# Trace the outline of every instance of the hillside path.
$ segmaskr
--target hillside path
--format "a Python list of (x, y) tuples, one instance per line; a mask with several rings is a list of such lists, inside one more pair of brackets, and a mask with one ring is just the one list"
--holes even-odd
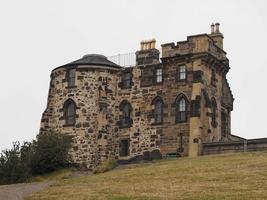
[(4, 185), (0, 186), (0, 200), (23, 200), (24, 197), (26, 197), (47, 187), (53, 183), (52, 181), (48, 181), (44, 182), (40, 182), (26, 183), (14, 184), (8, 185)]

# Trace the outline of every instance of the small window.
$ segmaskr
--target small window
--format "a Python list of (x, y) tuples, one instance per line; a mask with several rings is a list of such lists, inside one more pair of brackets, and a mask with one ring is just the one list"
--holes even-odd
[(66, 101), (64, 105), (64, 109), (65, 123), (67, 125), (74, 125), (76, 120), (76, 106), (74, 101), (70, 99)]
[(177, 99), (175, 105), (176, 103), (176, 122), (183, 122), (187, 121), (187, 102), (183, 94), (182, 96), (179, 95)]
[(125, 88), (130, 88), (131, 87), (132, 79), (132, 74), (129, 72), (125, 73), (124, 73), (122, 77), (122, 87)]
[(178, 80), (185, 80), (186, 78), (186, 66), (184, 65), (182, 65), (180, 66), (179, 67)]
[(154, 105), (154, 122), (155, 124), (159, 124), (163, 123), (163, 100), (162, 102), (161, 98), (156, 98), (153, 103)]
[(69, 69), (67, 73), (67, 77), (68, 87), (72, 87), (75, 86), (75, 80), (76, 70), (74, 69)]
[(157, 70), (156, 68), (156, 83), (162, 83), (162, 68), (158, 68)]
[(121, 157), (124, 157), (129, 155), (129, 140), (127, 139), (123, 140), (120, 141), (120, 144), (119, 149), (120, 147), (119, 153)]

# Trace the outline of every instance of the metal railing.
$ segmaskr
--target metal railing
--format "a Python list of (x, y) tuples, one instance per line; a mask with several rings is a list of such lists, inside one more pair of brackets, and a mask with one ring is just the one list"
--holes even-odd
[(107, 57), (108, 59), (109, 60), (123, 67), (131, 67), (136, 65), (136, 55), (133, 51), (132, 53), (119, 54), (112, 56)]
[[(135, 52), (131, 52), (131, 53), (118, 54), (113, 56), (109, 56), (107, 57), (108, 59), (109, 60), (123, 67), (131, 67), (136, 66), (136, 56)], [(157, 49), (160, 51), (160, 59), (162, 56), (162, 50), (161, 48)]]

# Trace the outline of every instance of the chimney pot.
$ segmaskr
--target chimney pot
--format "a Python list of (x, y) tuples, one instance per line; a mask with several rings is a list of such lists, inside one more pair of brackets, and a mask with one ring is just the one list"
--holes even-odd
[(215, 26), (213, 22), (211, 25), (211, 34), (215, 33), (214, 32), (214, 28)]
[(216, 33), (220, 33), (219, 28), (220, 24), (218, 23), (216, 23), (215, 26), (215, 31)]

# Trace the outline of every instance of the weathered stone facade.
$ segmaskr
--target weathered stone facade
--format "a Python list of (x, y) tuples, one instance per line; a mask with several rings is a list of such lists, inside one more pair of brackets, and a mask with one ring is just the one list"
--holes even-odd
[(140, 159), (157, 159), (172, 154), (183, 156), (196, 156), (202, 154), (202, 143), (225, 141), (231, 140), (231, 133), (230, 124), (233, 105), (233, 96), (226, 78), (226, 74), (229, 70), (229, 63), (223, 48), (223, 36), (219, 30), (219, 24), (212, 25), (212, 33), (189, 36), (186, 41), (174, 43), (163, 44), (161, 58), (160, 51), (155, 48), (155, 40), (142, 42), (140, 50), (136, 52), (136, 65), (131, 67), (122, 67), (110, 61), (105, 57), (100, 55), (86, 55), (81, 59), (57, 68), (52, 71), (47, 107), (43, 114), (41, 124), (40, 133), (54, 131), (72, 135), (75, 142), (71, 154), (73, 158), (73, 162), (91, 169), (107, 158), (114, 158), (122, 162), (127, 162)]

